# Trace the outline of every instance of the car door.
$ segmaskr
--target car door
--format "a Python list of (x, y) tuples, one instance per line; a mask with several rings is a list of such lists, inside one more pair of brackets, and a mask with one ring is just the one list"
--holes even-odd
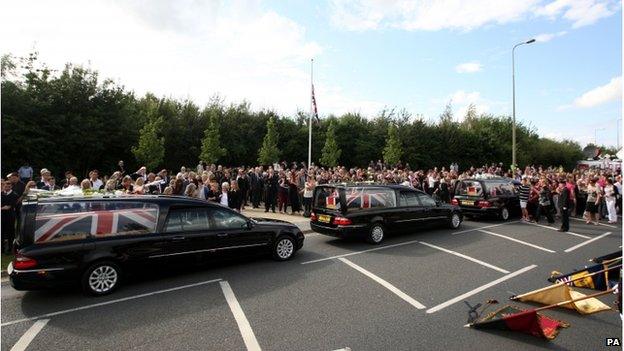
[(412, 230), (426, 222), (426, 210), (420, 203), (417, 196), (417, 192), (408, 190), (400, 191), (400, 202), (401, 218), (397, 220), (399, 229), (404, 232)]
[(216, 249), (221, 250), (239, 249), (256, 247), (268, 245), (272, 238), (273, 232), (260, 225), (255, 224), (249, 219), (227, 208), (214, 207), (210, 209), (209, 215), (211, 231), (214, 235), (216, 239)]
[(185, 259), (193, 255), (214, 251), (216, 244), (215, 234), (211, 229), (209, 225), (208, 214), (209, 207), (184, 207), (180, 208), (172, 207), (169, 211), (162, 233), (166, 242), (166, 247), (161, 255), (173, 259), (179, 258)]
[(420, 203), (423, 208), (424, 213), (423, 218), (423, 222), (430, 224), (437, 224), (447, 219), (448, 217), (446, 210), (439, 206), (437, 202), (430, 196), (424, 193), (420, 192), (416, 192), (416, 194)]

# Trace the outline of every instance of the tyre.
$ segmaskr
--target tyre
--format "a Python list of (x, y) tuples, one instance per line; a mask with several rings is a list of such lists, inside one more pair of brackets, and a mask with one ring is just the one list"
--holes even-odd
[(509, 210), (508, 211), (507, 207), (502, 207), (499, 214), (500, 218), (504, 221), (507, 221), (509, 219), (510, 215)]
[(461, 218), (457, 212), (453, 212), (451, 215), (449, 222), (449, 225), (451, 229), (456, 229), (460, 227), (461, 223)]
[(84, 292), (89, 295), (98, 296), (106, 295), (111, 293), (119, 286), (121, 278), (121, 269), (116, 263), (109, 261), (100, 261), (93, 264), (88, 268), (85, 271), (82, 276), (81, 284)]
[(381, 243), (384, 240), (385, 236), (385, 229), (382, 224), (378, 223), (375, 223), (370, 226), (369, 232), (366, 238), (366, 240), (368, 243), (376, 245)]
[(294, 240), (291, 236), (283, 235), (277, 238), (273, 246), (272, 253), (273, 259), (280, 261), (284, 261), (288, 260), (293, 257), (296, 251), (296, 245)]

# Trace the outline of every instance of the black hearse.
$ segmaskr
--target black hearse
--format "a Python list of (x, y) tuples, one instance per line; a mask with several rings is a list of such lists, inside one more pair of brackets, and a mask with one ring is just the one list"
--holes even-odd
[(275, 260), (289, 260), (303, 244), (304, 235), (295, 225), (281, 221), (248, 218), (221, 205), (200, 200), (173, 196), (122, 196), (118, 197), (96, 197), (33, 199), (24, 201), (21, 210), (21, 225), (15, 241), (15, 258), (10, 264), (7, 271), (12, 285), (16, 290), (32, 290), (69, 282), (80, 282), (85, 292), (95, 295), (106, 295), (117, 288), (126, 269), (133, 268), (156, 262), (196, 259), (201, 255), (208, 255), (218, 252), (240, 253), (244, 250), (263, 250), (272, 255)]
[(443, 225), (458, 229), (463, 218), (459, 207), (441, 203), (423, 192), (401, 185), (357, 185), (321, 185), (316, 187), (313, 196), (313, 204), (311, 218), (311, 228), (318, 233), (341, 238), (362, 237), (372, 244), (380, 244), (385, 237), (387, 232), (405, 232), (431, 225)]
[(466, 217), (482, 217), (487, 216), (499, 218), (505, 221), (509, 219), (511, 215), (520, 213), (520, 206), (516, 183), (513, 179), (500, 177), (480, 179), (467, 179), (458, 181), (455, 186), (455, 195), (452, 201), (453, 204), (459, 206)]

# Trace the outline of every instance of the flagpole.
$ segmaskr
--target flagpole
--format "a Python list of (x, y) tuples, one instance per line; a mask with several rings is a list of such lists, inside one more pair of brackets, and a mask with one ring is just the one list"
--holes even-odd
[[(309, 120), (309, 132), (308, 153), (308, 164), (307, 162), (308, 170), (311, 166), (312, 144), (312, 117), (313, 113), (312, 100), (311, 102)], [(313, 59), (311, 59), (311, 89), (313, 89)]]

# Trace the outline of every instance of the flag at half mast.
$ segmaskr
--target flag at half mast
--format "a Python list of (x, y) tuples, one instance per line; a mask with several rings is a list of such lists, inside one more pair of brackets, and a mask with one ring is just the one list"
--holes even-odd
[(319, 122), (318, 112), (317, 107), (314, 89), (314, 85), (312, 83), (311, 86), (311, 112), (317, 123)]

